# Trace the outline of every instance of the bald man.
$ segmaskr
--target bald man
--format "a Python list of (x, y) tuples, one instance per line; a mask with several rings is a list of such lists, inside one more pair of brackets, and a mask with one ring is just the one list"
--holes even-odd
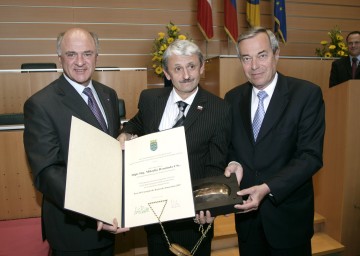
[[(42, 215), (42, 227), (43, 239), (48, 241), (52, 250), (52, 256), (58, 256), (83, 255), (110, 256), (114, 255), (114, 234), (129, 230), (118, 228), (116, 218), (113, 225), (108, 225), (74, 212), (64, 209), (65, 191), (71, 119), (73, 115), (115, 138), (119, 135), (120, 123), (118, 108), (118, 98), (116, 92), (112, 89), (91, 79), (97, 63), (99, 45), (98, 38), (95, 34), (79, 28), (72, 28), (57, 37), (57, 52), (60, 63), (63, 69), (63, 73), (60, 77), (28, 99), (24, 105), (25, 126), (24, 135), (24, 146), (32, 172), (35, 187), (43, 194)], [(95, 116), (88, 105), (89, 100), (98, 106), (100, 116)], [(91, 91), (92, 95), (85, 93), (84, 88)]]

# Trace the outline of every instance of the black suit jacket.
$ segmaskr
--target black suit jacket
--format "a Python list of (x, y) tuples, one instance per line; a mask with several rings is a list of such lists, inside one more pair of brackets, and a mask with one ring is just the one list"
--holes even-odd
[[(231, 117), (230, 112), (230, 106), (223, 100), (200, 88), (197, 93), (184, 121), (184, 126), (187, 146), (190, 171), (192, 180), (218, 175), (223, 175), (226, 164), (226, 160), (230, 138)], [(140, 96), (138, 107), (138, 112), (124, 127), (122, 131), (133, 134), (142, 135), (160, 131), (158, 130), (172, 87), (166, 87), (165, 88), (144, 90)], [(173, 221), (162, 223), (172, 243), (179, 243), (184, 246), (188, 245), (188, 250), (191, 250), (199, 238), (198, 225), (194, 223), (192, 219), (184, 219), (186, 220)], [(155, 236), (151, 239), (153, 247), (158, 243), (164, 243), (161, 229), (159, 224), (145, 226), (148, 236)], [(199, 251), (211, 246), (210, 242), (213, 236), (213, 226), (207, 234), (206, 242), (207, 246), (203, 246)]]
[(241, 189), (265, 183), (269, 186), (272, 196), (266, 196), (257, 211), (243, 214), (236, 214), (236, 229), (241, 240), (246, 240), (250, 228), (256, 215), (260, 214), (267, 239), (274, 248), (292, 247), (302, 244), (310, 238), (313, 234), (314, 199), (312, 177), (322, 166), (322, 160), (323, 140), (325, 128), (324, 104), (321, 90), (318, 86), (306, 81), (284, 76), (280, 74), (256, 142), (255, 143), (253, 137), (251, 115), (251, 104), (252, 86), (249, 82), (233, 89), (226, 94), (225, 99), (231, 104), (233, 111), (232, 137), (229, 158), (242, 164), (244, 171), (243, 178), (240, 185)]
[[(184, 124), (187, 146), (191, 176), (192, 180), (217, 175), (222, 175), (226, 164), (226, 157), (228, 150), (228, 145), (230, 138), (230, 108), (226, 102), (204, 90), (200, 88), (187, 114)], [(160, 131), (158, 130), (165, 108), (166, 104), (172, 88), (165, 88), (144, 90), (140, 96), (138, 107), (139, 111), (130, 121), (126, 123), (122, 131), (133, 134), (142, 135)]]
[[(64, 202), (66, 179), (70, 130), (72, 115), (100, 129), (100, 125), (84, 100), (62, 75), (56, 80), (46, 87), (35, 94), (26, 101), (24, 107), (25, 124), (24, 137), (24, 145), (34, 180), (35, 187), (43, 194), (42, 219), (43, 237), (48, 240), (51, 247), (60, 250), (69, 251), (94, 249), (110, 245), (114, 240), (114, 236), (108, 233), (96, 231), (96, 221), (79, 214), (64, 210)], [(120, 121), (118, 110), (118, 98), (114, 90), (93, 80), (93, 85), (99, 97), (107, 118), (110, 137), (115, 137), (119, 135)]]
[[(348, 55), (347, 57), (343, 57), (337, 60), (333, 61), (331, 69), (330, 77), (329, 82), (329, 87), (331, 87), (339, 84), (352, 79), (352, 70), (350, 58)], [(358, 65), (355, 77), (355, 79), (360, 79), (360, 65)]]

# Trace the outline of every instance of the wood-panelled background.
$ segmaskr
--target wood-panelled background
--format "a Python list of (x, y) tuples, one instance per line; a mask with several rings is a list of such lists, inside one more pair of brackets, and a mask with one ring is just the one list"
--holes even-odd
[[(83, 27), (97, 33), (100, 37), (101, 51), (98, 66), (113, 67), (148, 67), (148, 84), (155, 84), (163, 82), (155, 76), (151, 67), (151, 59), (152, 43), (158, 32), (165, 31), (165, 25), (170, 21), (178, 25), (182, 32), (188, 34), (201, 48), (207, 57), (236, 54), (235, 48), (233, 43), (229, 41), (223, 27), (224, 14), (222, 0), (212, 0), (213, 13), (214, 36), (207, 44), (197, 25), (197, 0), (191, 0), (107, 0), (103, 1), (93, 0), (0, 0), (0, 69), (18, 69), (23, 62), (57, 62), (55, 51), (55, 43), (58, 33), (75, 26)], [(320, 46), (319, 41), (328, 39), (327, 32), (335, 26), (339, 26), (345, 37), (351, 30), (359, 30), (360, 18), (360, 0), (286, 0), (287, 27), (288, 41), (286, 45), (282, 45), (281, 56), (314, 56), (315, 48)], [(261, 25), (269, 28), (273, 27), (273, 0), (260, 0)], [(243, 31), (247, 28), (246, 15), (246, 0), (237, 0), (239, 32)]]

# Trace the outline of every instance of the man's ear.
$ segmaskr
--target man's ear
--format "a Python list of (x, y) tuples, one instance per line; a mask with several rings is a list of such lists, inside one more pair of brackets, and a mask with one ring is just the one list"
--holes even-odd
[(169, 74), (167, 74), (169, 73), (164, 70), (166, 69), (163, 69), (164, 74), (168, 80), (171, 80), (171, 78)]

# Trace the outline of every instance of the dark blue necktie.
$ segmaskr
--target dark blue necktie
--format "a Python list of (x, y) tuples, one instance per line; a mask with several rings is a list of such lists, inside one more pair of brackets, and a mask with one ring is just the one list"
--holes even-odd
[(355, 79), (357, 67), (357, 59), (358, 58), (354, 57), (352, 59), (352, 79)]

